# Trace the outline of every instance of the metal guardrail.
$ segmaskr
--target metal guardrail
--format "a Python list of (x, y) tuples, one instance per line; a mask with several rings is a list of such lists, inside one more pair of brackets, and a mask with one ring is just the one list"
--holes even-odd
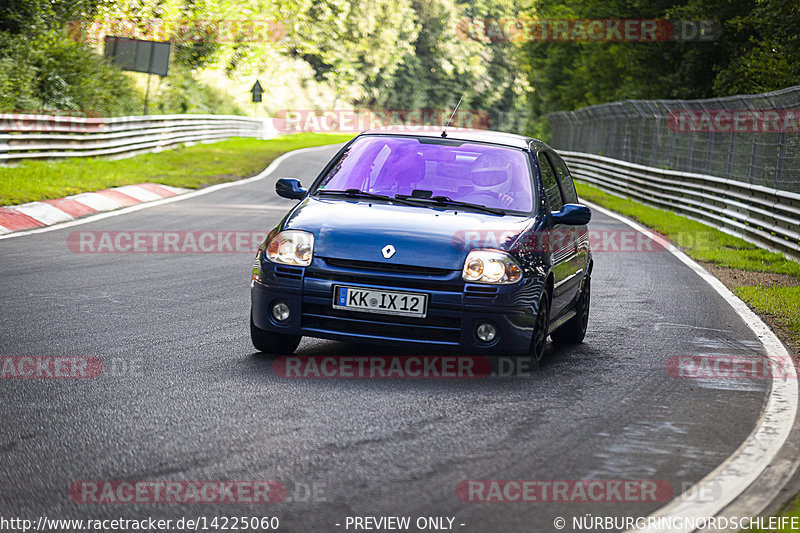
[(0, 114), (0, 164), (12, 164), (17, 161), (29, 159), (51, 159), (92, 156), (127, 157), (140, 153), (160, 150), (184, 143), (211, 142), (231, 137), (265, 137), (264, 121), (241, 116), (223, 115), (175, 115), (137, 116), (106, 118), (90, 118), (67, 116), (12, 114)]
[(780, 252), (796, 260), (800, 260), (800, 194), (708, 175), (655, 168), (588, 153), (559, 150), (575, 178), (598, 187), (609, 193), (628, 197), (652, 206), (673, 211), (708, 224), (760, 246)]

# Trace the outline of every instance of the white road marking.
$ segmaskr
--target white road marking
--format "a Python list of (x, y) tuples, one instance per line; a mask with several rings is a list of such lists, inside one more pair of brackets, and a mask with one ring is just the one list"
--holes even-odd
[(164, 197), (162, 196), (136, 185), (127, 185), (114, 188), (115, 190), (132, 197), (142, 202), (148, 202), (158, 200)]
[[(97, 211), (104, 211), (115, 210), (123, 207), (123, 205), (112, 199), (96, 192), (89, 192), (72, 196), (71, 199), (76, 201), (88, 207)], [(20, 232), (20, 234), (25, 234), (25, 232)]]
[[(787, 368), (786, 375), (771, 381), (772, 386), (765, 409), (756, 427), (735, 452), (704, 478), (660, 509), (651, 514), (651, 518), (696, 519), (715, 516), (747, 489), (768, 467), (785, 443), (793, 426), (798, 406), (798, 380), (795, 367), (782, 365), (777, 368)], [(590, 208), (622, 222), (636, 230), (645, 233), (664, 247), (705, 281), (727, 302), (754, 333), (764, 347), (766, 356), (778, 365), (790, 356), (784, 345), (762, 320), (716, 278), (701, 266), (673, 245), (650, 230), (622, 216), (587, 201), (582, 202)], [(700, 501), (699, 494), (716, 494), (708, 501)], [(636, 531), (668, 531), (654, 527), (631, 530)], [(683, 528), (668, 530), (675, 532), (692, 532), (695, 528)], [(771, 499), (763, 503), (765, 507), (770, 503)]]
[(180, 194), (186, 191), (188, 189), (178, 187), (170, 186), (171, 185), (158, 184), (159, 187), (166, 189), (174, 193), (175, 194)]
[(73, 217), (67, 213), (50, 204), (38, 202), (29, 203), (7, 207), (10, 209), (26, 215), (44, 224), (55, 224), (68, 221), (73, 220)]

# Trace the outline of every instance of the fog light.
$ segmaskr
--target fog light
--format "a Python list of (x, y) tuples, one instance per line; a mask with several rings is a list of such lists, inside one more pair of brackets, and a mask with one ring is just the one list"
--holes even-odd
[(286, 321), (290, 316), (290, 309), (288, 305), (284, 302), (278, 302), (273, 305), (272, 310), (272, 315), (277, 321), (282, 322)]
[(476, 329), (476, 336), (482, 341), (488, 343), (495, 339), (497, 332), (496, 328), (493, 324), (486, 322), (482, 322)]

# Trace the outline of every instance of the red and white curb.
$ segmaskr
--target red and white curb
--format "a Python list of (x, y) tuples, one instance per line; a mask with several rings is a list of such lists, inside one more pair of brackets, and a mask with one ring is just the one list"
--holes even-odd
[(185, 193), (188, 189), (150, 183), (143, 183), (136, 185), (128, 185), (100, 191), (80, 194), (56, 199), (13, 206), (0, 207), (0, 235), (25, 230), (33, 229), (70, 221), (97, 213), (115, 210), (141, 203), (155, 201)]

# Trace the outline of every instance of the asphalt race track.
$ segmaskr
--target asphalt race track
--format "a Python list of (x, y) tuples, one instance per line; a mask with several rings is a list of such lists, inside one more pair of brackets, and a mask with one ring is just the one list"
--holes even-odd
[[(248, 324), (251, 253), (77, 253), (66, 244), (72, 232), (127, 231), (267, 231), (293, 203), (275, 196), (274, 181), (279, 176), (296, 176), (308, 185), (333, 152), (331, 148), (288, 157), (271, 177), (171, 203), (74, 226), (0, 241), (0, 356), (87, 356), (101, 359), (106, 370), (94, 379), (0, 379), (0, 515), (28, 518), (163, 518), (231, 516), (278, 516), (282, 532), (344, 531), (349, 516), (454, 517), (453, 531), (552, 531), (555, 517), (571, 518), (586, 515), (646, 516), (667, 502), (563, 502), (481, 503), (460, 501), (455, 490), (462, 480), (656, 480), (670, 483), (676, 495), (702, 478), (733, 453), (756, 426), (770, 390), (769, 380), (681, 379), (669, 376), (666, 362), (674, 356), (762, 354), (758, 339), (719, 294), (668, 252), (616, 252), (596, 250), (590, 324), (585, 343), (575, 348), (550, 348), (544, 368), (530, 375), (473, 379), (287, 379), (274, 375), (272, 356), (256, 353), (250, 342)], [(75, 503), (67, 492), (74, 483), (88, 480), (139, 481), (277, 480), (288, 488), (288, 497), (281, 503), (109, 504)], [(408, 354), (403, 351), (304, 339), (298, 355)], [(619, 221), (595, 212), (592, 230), (631, 230)]]

